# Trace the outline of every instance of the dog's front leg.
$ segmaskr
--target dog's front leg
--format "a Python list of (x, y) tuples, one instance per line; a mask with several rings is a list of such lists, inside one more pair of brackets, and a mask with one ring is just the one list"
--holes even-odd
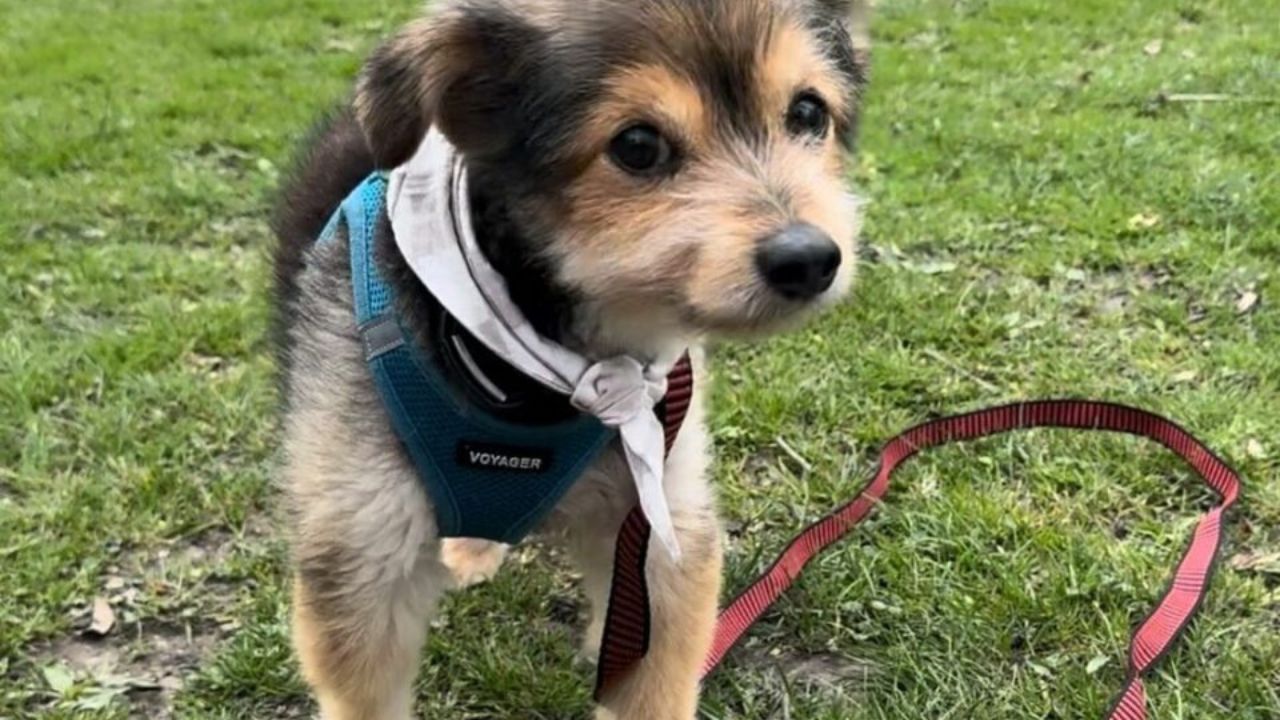
[(601, 720), (690, 720), (695, 717), (698, 703), (700, 670), (711, 644), (721, 583), (722, 553), (717, 522), (710, 506), (676, 511), (674, 515), (683, 557), (677, 565), (656, 540), (651, 541), (648, 564), (652, 629), (649, 652), (628, 678), (607, 693), (597, 717)]
[[(704, 413), (699, 392), (666, 466), (664, 483), (683, 557), (677, 564), (657, 539), (651, 540), (647, 565), (652, 618), (650, 651), (630, 676), (606, 693), (597, 717), (601, 720), (690, 720), (695, 716), (698, 702), (700, 668), (711, 646), (721, 585), (722, 553), (720, 530), (713, 494), (707, 480), (708, 441), (703, 423)], [(612, 570), (613, 546), (619, 524), (632, 504), (623, 502), (606, 508), (587, 505), (576, 508), (578, 520), (573, 551), (583, 572), (586, 589), (593, 606), (593, 618), (586, 640), (586, 652), (598, 653)]]

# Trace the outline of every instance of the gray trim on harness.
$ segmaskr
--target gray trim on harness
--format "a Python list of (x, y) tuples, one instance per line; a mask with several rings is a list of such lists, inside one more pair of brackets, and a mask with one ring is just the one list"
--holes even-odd
[(404, 336), (396, 316), (384, 315), (364, 325), (359, 328), (366, 362), (372, 361), (403, 346), (405, 342)]

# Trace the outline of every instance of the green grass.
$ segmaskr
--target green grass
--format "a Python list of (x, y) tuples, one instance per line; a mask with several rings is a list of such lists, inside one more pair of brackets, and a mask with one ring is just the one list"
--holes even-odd
[[(880, 439), (929, 415), (1031, 396), (1091, 396), (1140, 404), (1176, 417), (1239, 465), (1249, 483), (1203, 616), (1149, 685), (1154, 719), (1280, 718), (1280, 55), (1280, 7), (1250, 0), (884, 0), (876, 29), (878, 51), (857, 184), (871, 200), (863, 277), (852, 302), (813, 328), (762, 347), (724, 347), (716, 354), (718, 479), (732, 532), (728, 587), (740, 587), (791, 534), (857, 488)], [(171, 706), (178, 718), (286, 718), (310, 711), (286, 643), (286, 564), (271, 523), (276, 401), (266, 343), (266, 212), (278, 169), (314, 116), (345, 94), (363, 51), (415, 10), (416, 2), (304, 0), (0, 0), (0, 457), (0, 718), (126, 718), (129, 707)], [(824, 557), (708, 686), (704, 718), (1097, 718), (1120, 680), (1127, 632), (1157, 597), (1207, 494), (1170, 458), (1141, 442), (1044, 432), (935, 452), (904, 473), (886, 505), (842, 547)], [(573, 661), (573, 592), (563, 575), (514, 562), (496, 583), (452, 599), (423, 666), (420, 708), (427, 718), (580, 717), (586, 706), (590, 672)], [(105, 642), (77, 638), (95, 595), (113, 602), (119, 626)], [(125, 688), (181, 669), (196, 665), (183, 690), (164, 700)], [(81, 670), (74, 652), (107, 658), (105, 669)], [(1185, 93), (1218, 93), (1214, 102), (1184, 102)]]

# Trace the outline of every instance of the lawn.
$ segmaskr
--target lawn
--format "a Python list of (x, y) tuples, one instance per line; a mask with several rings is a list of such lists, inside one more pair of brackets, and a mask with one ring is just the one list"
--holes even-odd
[[(726, 346), (715, 351), (717, 475), (729, 531), (729, 588), (741, 587), (796, 530), (857, 489), (882, 439), (932, 415), (1033, 396), (1089, 396), (1144, 405), (1177, 418), (1237, 464), (1248, 484), (1202, 617), (1149, 685), (1153, 719), (1280, 718), (1280, 93), (1280, 5), (1254, 0), (882, 0), (861, 161), (850, 179), (870, 201), (862, 280), (850, 303), (805, 331), (760, 347)], [(364, 51), (415, 11), (415, 0), (0, 0), (0, 634), (0, 718), (261, 718), (305, 716), (311, 709), (287, 645), (287, 569), (275, 522), (276, 395), (267, 341), (267, 211), (279, 170), (314, 116), (344, 96)], [(702, 717), (882, 720), (1098, 718), (1121, 678), (1128, 630), (1155, 601), (1208, 494), (1170, 456), (1140, 441), (1040, 432), (936, 452), (907, 470), (875, 518), (817, 564), (709, 684)], [(583, 717), (591, 671), (573, 660), (580, 602), (568, 577), (527, 550), (491, 585), (454, 597), (431, 639), (420, 682), (420, 710), (428, 719)]]

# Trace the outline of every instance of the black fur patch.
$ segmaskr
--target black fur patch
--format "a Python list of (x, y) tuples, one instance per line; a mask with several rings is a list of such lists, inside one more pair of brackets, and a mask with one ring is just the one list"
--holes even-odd
[(373, 161), (360, 128), (349, 108), (331, 114), (314, 128), (309, 139), (303, 145), (292, 172), (282, 188), (273, 216), (272, 227), (277, 239), (274, 256), (274, 294), (273, 333), (282, 377), (287, 377), (293, 359), (288, 334), (299, 295), (298, 277), (303, 268), (306, 253), (315, 243), (332, 214), (341, 202), (373, 169)]

